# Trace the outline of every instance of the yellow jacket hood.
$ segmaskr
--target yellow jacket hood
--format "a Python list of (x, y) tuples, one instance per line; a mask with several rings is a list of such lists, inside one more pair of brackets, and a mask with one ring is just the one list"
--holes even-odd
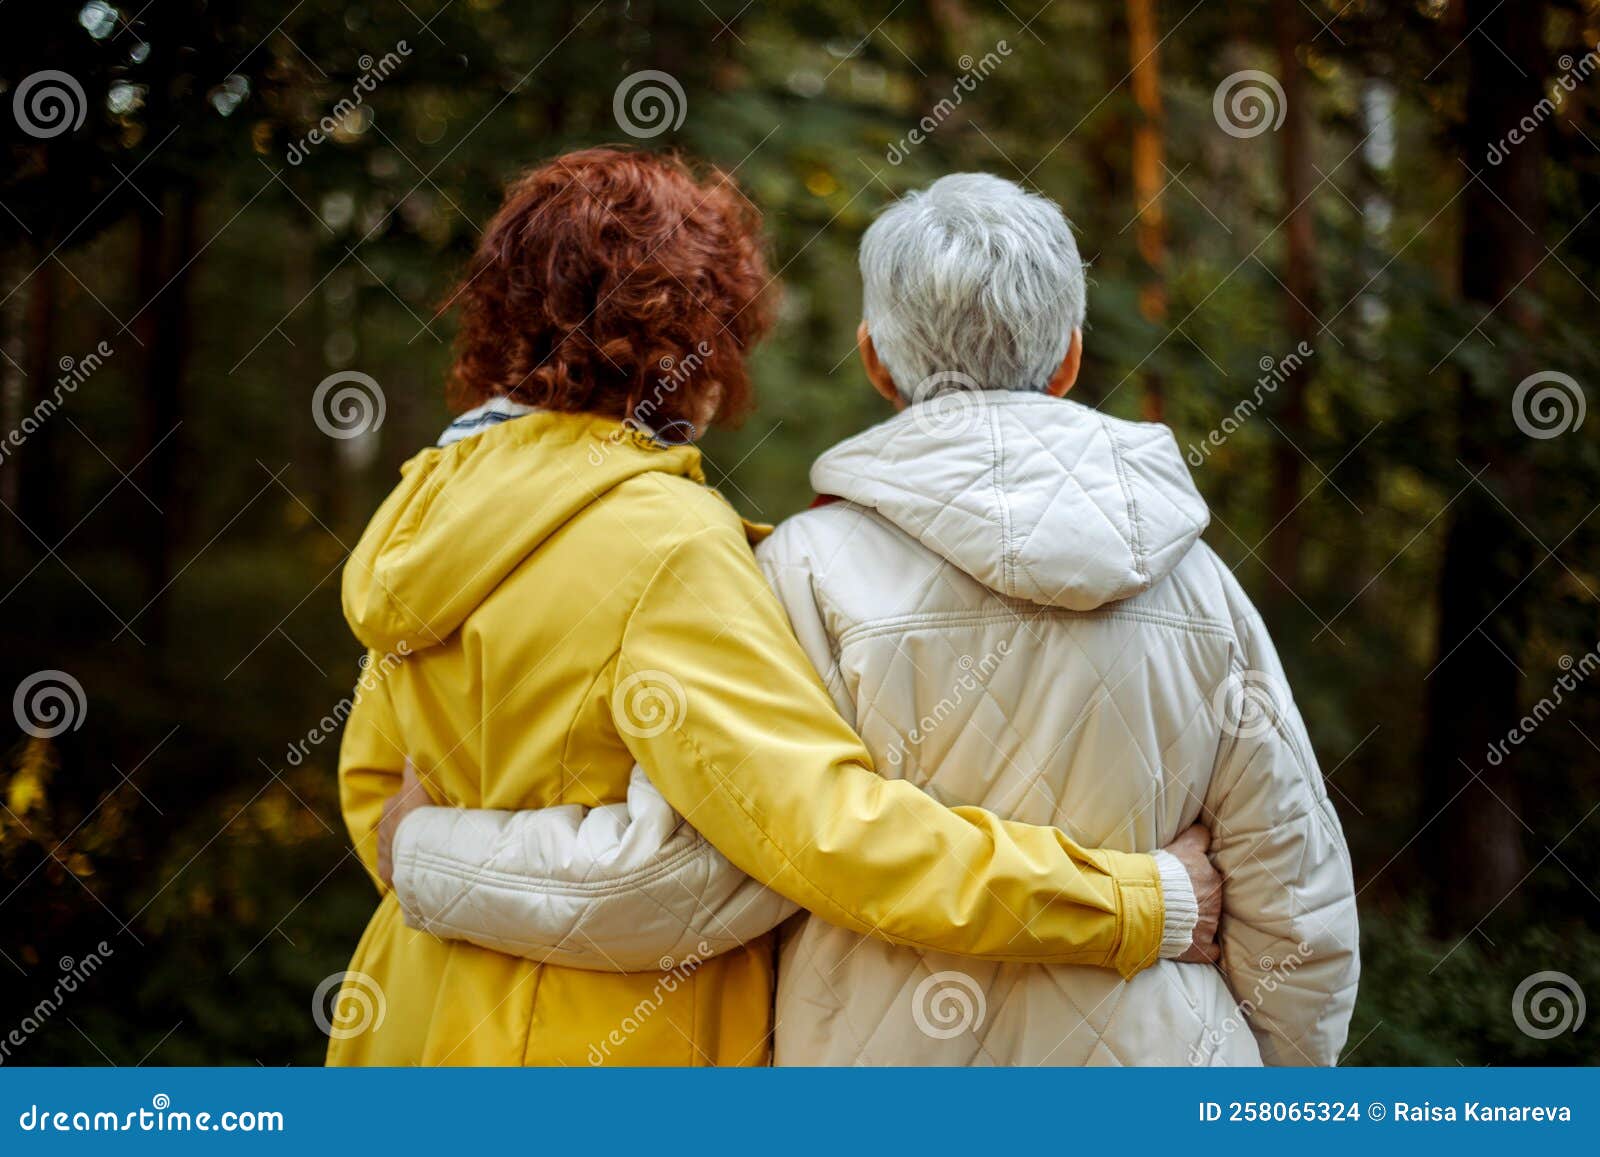
[[(515, 568), (575, 515), (621, 483), (643, 473), (659, 471), (704, 482), (699, 451), (692, 446), (663, 446), (621, 423), (603, 418), (537, 411), (446, 447), (426, 449), (404, 463), (401, 482), (373, 516), (344, 569), (342, 591), (344, 614), (355, 635), (366, 646), (382, 653), (410, 653), (443, 643)], [(550, 449), (585, 448), (583, 453), (538, 453), (539, 443)]]

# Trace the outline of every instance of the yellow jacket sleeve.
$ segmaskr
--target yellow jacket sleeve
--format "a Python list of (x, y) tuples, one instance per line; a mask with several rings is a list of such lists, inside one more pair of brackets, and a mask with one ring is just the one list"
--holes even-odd
[(1151, 856), (1080, 848), (1058, 829), (1008, 822), (976, 807), (945, 808), (907, 781), (883, 779), (873, 771), (870, 754), (837, 713), (740, 534), (720, 526), (702, 531), (677, 545), (656, 570), (627, 624), (615, 667), (610, 706), (618, 731), (667, 801), (740, 869), (831, 923), (907, 946), (1001, 960), (1108, 966), (1128, 977), (1157, 960), (1164, 919), (1158, 872)]
[(399, 732), (376, 653), (368, 653), (341, 743), (339, 770), (340, 804), (354, 850), (381, 893), (387, 890), (377, 875), (377, 830), (384, 801), (400, 789), (406, 754), (399, 744)]

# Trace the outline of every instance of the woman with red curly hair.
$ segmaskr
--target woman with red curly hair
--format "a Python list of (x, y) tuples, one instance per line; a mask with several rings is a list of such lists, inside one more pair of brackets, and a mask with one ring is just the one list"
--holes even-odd
[[(770, 281), (756, 213), (725, 174), (656, 155), (596, 148), (553, 159), (515, 182), (455, 293), (463, 317), (451, 397), (467, 410), (437, 446), (411, 459), (344, 570), (344, 612), (370, 655), (341, 749), (341, 799), (356, 849), (383, 893), (334, 1006), (331, 1064), (759, 1064), (767, 1059), (774, 977), (770, 929), (795, 903), (838, 925), (900, 944), (993, 959), (1105, 965), (1129, 975), (1156, 960), (1164, 923), (1158, 872), (1152, 857), (1078, 848), (1057, 829), (1010, 823), (975, 808), (947, 809), (907, 782), (878, 776), (861, 741), (841, 719), (756, 564), (749, 543), (763, 535), (706, 484), (694, 437), (749, 406), (746, 355), (771, 325)], [(740, 895), (687, 895), (726, 914), (727, 937), (655, 960), (628, 953), (628, 929), (571, 927), (569, 942), (613, 945), (610, 971), (584, 971), (560, 943), (531, 960), (410, 929), (380, 870), (376, 832), (385, 803), (400, 788), (409, 755), (429, 797), (471, 824), (480, 809), (546, 809), (558, 821), (592, 807), (586, 821), (542, 829), (542, 862), (574, 863), (647, 779), (694, 831), (650, 833), (654, 848), (678, 839), (680, 858), (723, 856), (754, 880)], [(580, 897), (630, 884), (621, 872), (553, 889)], [(460, 881), (459, 905), (497, 882), (488, 870)]]

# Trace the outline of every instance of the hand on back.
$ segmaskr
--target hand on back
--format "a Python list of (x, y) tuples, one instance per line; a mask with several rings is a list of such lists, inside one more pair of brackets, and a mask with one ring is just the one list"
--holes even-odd
[(1190, 948), (1177, 959), (1181, 962), (1201, 962), (1216, 963), (1220, 958), (1220, 948), (1216, 940), (1222, 904), (1223, 879), (1209, 860), (1210, 831), (1202, 825), (1195, 823), (1164, 849), (1180, 861), (1188, 872), (1199, 910)]

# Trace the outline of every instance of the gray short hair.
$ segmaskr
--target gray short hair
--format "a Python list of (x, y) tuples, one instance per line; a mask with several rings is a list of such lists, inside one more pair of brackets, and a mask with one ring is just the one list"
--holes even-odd
[(1069, 222), (1056, 204), (1009, 181), (984, 173), (951, 174), (889, 206), (865, 232), (859, 256), (864, 293), (864, 316), (877, 353), (902, 394), (913, 401), (950, 387), (1042, 391), (1067, 353), (1073, 330), (1082, 326), (1085, 314), (1085, 271)]

